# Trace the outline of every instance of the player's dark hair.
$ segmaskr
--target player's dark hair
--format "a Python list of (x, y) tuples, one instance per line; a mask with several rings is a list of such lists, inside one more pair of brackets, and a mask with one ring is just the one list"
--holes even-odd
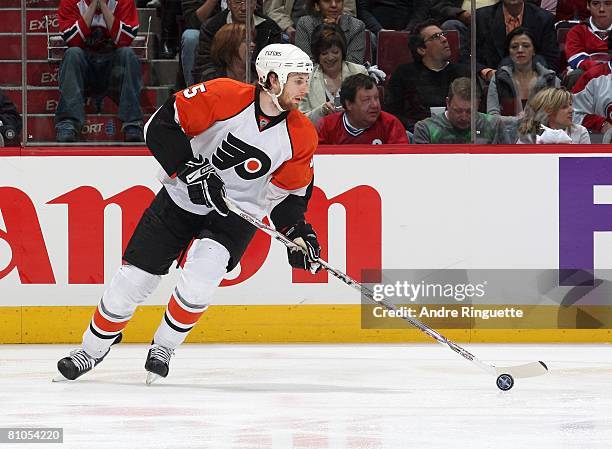
[(346, 52), (347, 46), (345, 36), (341, 28), (335, 24), (322, 23), (315, 28), (312, 35), (311, 46), (311, 52), (314, 63), (318, 64), (321, 53), (328, 50), (332, 47), (335, 46), (341, 49), (342, 55), (342, 59), (346, 60)]
[(349, 102), (353, 103), (355, 100), (357, 91), (361, 88), (368, 90), (376, 87), (374, 80), (370, 76), (360, 73), (347, 77), (342, 83), (340, 93), (340, 100), (342, 105), (345, 109), (347, 108), (346, 103)]
[(429, 19), (418, 23), (410, 30), (410, 33), (408, 43), (409, 48), (415, 61), (419, 61), (422, 59), (421, 55), (416, 51), (420, 48), (425, 48), (426, 44), (420, 32), (426, 27), (435, 26), (439, 27), (439, 23), (433, 19)]

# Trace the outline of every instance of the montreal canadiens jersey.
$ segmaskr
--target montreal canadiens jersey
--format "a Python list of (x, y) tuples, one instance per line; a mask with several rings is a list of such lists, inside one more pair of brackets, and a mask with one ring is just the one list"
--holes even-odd
[[(175, 121), (190, 139), (193, 156), (201, 155), (210, 161), (225, 184), (226, 196), (243, 210), (259, 218), (269, 214), (272, 208), (291, 194), (304, 196), (313, 178), (313, 157), (317, 144), (317, 135), (314, 126), (301, 112), (294, 110), (276, 117), (265, 116), (259, 109), (258, 92), (255, 86), (224, 78), (220, 78), (190, 87), (175, 95)], [(212, 209), (190, 202), (186, 184), (162, 171), (159, 178), (175, 203), (187, 211), (203, 215), (209, 213)]]

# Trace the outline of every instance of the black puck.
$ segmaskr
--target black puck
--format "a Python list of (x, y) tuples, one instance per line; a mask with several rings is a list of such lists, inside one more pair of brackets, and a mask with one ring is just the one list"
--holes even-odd
[(509, 374), (502, 374), (497, 377), (496, 383), (498, 388), (503, 391), (507, 391), (511, 389), (514, 385), (514, 381), (513, 377)]

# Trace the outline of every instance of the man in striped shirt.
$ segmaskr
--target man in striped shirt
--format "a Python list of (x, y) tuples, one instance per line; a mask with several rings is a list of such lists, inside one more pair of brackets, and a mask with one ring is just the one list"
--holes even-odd
[(84, 106), (86, 93), (96, 98), (109, 95), (119, 106), (119, 117), (122, 121), (125, 140), (131, 142), (143, 141), (143, 115), (140, 105), (140, 92), (142, 88), (142, 80), (140, 64), (134, 52), (129, 46), (137, 33), (139, 24), (134, 0), (61, 0), (58, 13), (61, 33), (68, 47), (60, 67), (59, 77), (60, 99), (56, 114), (56, 137), (58, 142), (76, 142), (85, 119)]

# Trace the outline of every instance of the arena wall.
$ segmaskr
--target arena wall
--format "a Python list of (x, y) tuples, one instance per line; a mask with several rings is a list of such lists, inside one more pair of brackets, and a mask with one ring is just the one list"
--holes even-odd
[[(360, 281), (363, 269), (436, 269), (455, 268), (554, 269), (575, 267), (605, 270), (612, 267), (612, 159), (609, 146), (465, 146), (323, 147), (315, 158), (316, 187), (308, 215), (320, 235), (324, 259)], [(145, 149), (113, 148), (25, 148), (6, 151), (0, 158), (2, 181), (0, 188), (0, 343), (77, 343), (107, 282), (121, 263), (121, 253), (141, 213), (161, 186), (155, 178), (159, 167)], [(209, 310), (187, 339), (192, 342), (397, 342), (428, 341), (428, 337), (413, 329), (362, 329), (360, 294), (323, 272), (313, 276), (291, 270), (286, 261), (285, 248), (262, 234), (258, 234), (238, 269), (228, 275)], [(461, 342), (589, 342), (610, 341), (612, 335), (605, 317), (611, 314), (610, 304), (571, 304), (527, 304), (550, 327), (529, 326), (504, 329), (473, 326), (443, 330), (444, 335)], [(126, 330), (124, 342), (149, 342), (179, 273), (174, 267), (145, 306), (141, 307)], [(600, 327), (582, 328), (576, 317), (576, 326), (558, 326), (560, 312), (569, 320), (586, 310), (598, 315)]]

